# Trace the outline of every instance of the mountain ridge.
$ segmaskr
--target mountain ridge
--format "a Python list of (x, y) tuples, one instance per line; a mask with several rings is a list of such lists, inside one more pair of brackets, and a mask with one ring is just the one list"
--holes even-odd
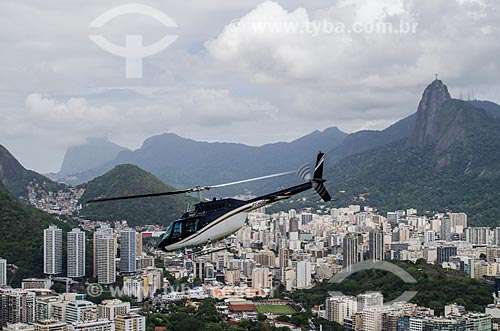
[(30, 183), (38, 184), (40, 188), (46, 191), (56, 191), (64, 186), (63, 184), (57, 183), (46, 177), (34, 171), (25, 169), (21, 164), (4, 146), (0, 145), (0, 183), (12, 193), (16, 196), (26, 199), (28, 194), (28, 190), (27, 188)]

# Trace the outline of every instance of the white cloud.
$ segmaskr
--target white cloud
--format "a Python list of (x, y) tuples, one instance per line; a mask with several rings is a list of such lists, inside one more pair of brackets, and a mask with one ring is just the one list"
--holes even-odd
[(37, 93), (26, 96), (24, 111), (16, 114), (7, 123), (19, 125), (7, 126), (4, 133), (14, 136), (31, 136), (47, 143), (65, 146), (84, 142), (88, 137), (96, 137), (105, 136), (119, 141), (124, 139), (128, 136), (139, 136), (143, 138), (163, 132), (198, 128), (223, 127), (239, 122), (253, 121), (257, 118), (264, 119), (272, 116), (276, 109), (271, 105), (256, 99), (237, 98), (227, 90), (206, 89), (180, 90), (155, 91), (161, 96), (153, 98), (145, 98), (141, 101), (131, 104), (125, 103), (117, 105), (98, 105), (81, 97), (60, 100)]
[[(387, 0), (378, 1), (364, 0), (342, 0), (333, 6), (311, 14), (301, 7), (289, 12), (276, 2), (266, 1), (234, 23), (226, 26), (220, 35), (205, 44), (209, 53), (214, 59), (234, 68), (250, 79), (260, 83), (302, 81), (316, 81), (334, 86), (397, 87), (403, 85), (412, 86), (423, 81), (430, 73), (439, 72), (448, 77), (457, 77), (472, 69), (470, 59), (484, 58), (493, 65), (497, 62), (482, 51), (488, 47), (495, 55), (499, 54), (498, 32), (500, 27), (499, 13), (500, 5), (496, 0), (469, 1)], [(417, 24), (415, 33), (337, 33), (325, 28), (327, 24), (338, 26), (343, 23), (350, 31), (359, 24), (370, 27), (373, 22), (393, 23), (394, 29), (399, 29), (400, 23)], [(490, 79), (499, 75), (498, 69), (494, 72), (484, 72)], [(306, 28), (315, 26), (322, 27), (315, 34)]]

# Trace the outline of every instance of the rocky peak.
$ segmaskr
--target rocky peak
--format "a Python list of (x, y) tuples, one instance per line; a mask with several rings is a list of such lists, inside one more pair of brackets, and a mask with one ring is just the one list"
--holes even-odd
[(439, 138), (439, 124), (436, 118), (439, 110), (451, 97), (446, 85), (440, 80), (436, 79), (431, 84), (426, 87), (416, 113), (416, 119), (414, 127), (410, 134), (408, 142), (410, 146), (418, 146), (435, 143)]

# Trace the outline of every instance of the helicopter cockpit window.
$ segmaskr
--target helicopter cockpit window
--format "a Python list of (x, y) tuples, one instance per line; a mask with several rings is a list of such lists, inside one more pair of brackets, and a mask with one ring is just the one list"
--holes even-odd
[(180, 236), (182, 232), (182, 222), (177, 222), (173, 224), (172, 233), (172, 238), (176, 238), (180, 237)]

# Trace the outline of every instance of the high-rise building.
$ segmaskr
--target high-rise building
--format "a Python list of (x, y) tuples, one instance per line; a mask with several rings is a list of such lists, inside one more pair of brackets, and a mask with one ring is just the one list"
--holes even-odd
[(428, 230), (424, 231), (424, 242), (427, 243), (434, 242), (435, 240), (435, 232), (432, 230)]
[(357, 311), (357, 301), (355, 297), (347, 296), (338, 296), (336, 297), (330, 297), (326, 299), (325, 305), (326, 315), (326, 319), (337, 322), (342, 325), (344, 324), (344, 319), (353, 316)]
[(145, 292), (144, 280), (141, 277), (135, 276), (126, 279), (123, 284), (123, 293), (128, 296), (135, 298), (136, 302), (141, 302), (144, 300)]
[(0, 328), (8, 323), (33, 323), (35, 320), (35, 293), (19, 289), (0, 289)]
[(359, 262), (360, 261), (359, 257), (358, 248), (358, 237), (355, 235), (349, 235), (343, 238), (343, 266), (344, 268), (348, 268), (353, 265)]
[(238, 269), (227, 269), (224, 275), (224, 280), (225, 284), (230, 286), (239, 285), (240, 283), (240, 270)]
[(363, 329), (365, 331), (387, 331), (382, 329), (382, 325), (383, 315), (385, 311), (383, 307), (374, 306), (372, 307), (368, 307), (363, 310), (362, 309)]
[(137, 232), (136, 245), (136, 256), (139, 257), (143, 255), (143, 239), (142, 234), (141, 232)]
[(451, 256), (456, 256), (457, 254), (457, 247), (455, 246), (440, 246), (442, 247), (437, 247), (437, 264), (440, 264), (444, 262), (449, 262)]
[(500, 246), (500, 227), (497, 227), (491, 231), (493, 231), (493, 242), (492, 244), (496, 246)]
[(120, 273), (132, 273), (136, 272), (136, 257), (137, 241), (136, 243), (137, 236), (136, 231), (131, 229), (127, 229), (120, 232)]
[(83, 321), (83, 313), (86, 311), (97, 308), (95, 304), (89, 301), (83, 300), (77, 300), (73, 301), (66, 302), (65, 313), (65, 322), (70, 323), (76, 322)]
[(79, 278), (85, 276), (85, 233), (79, 229), (75, 228), (70, 232), (68, 232), (67, 243), (67, 276), (71, 278)]
[(463, 233), (464, 229), (468, 228), (467, 227), (467, 214), (463, 213), (450, 213), (449, 216), (451, 227), (453, 233)]
[(384, 234), (382, 231), (377, 230), (369, 232), (369, 255), (370, 259), (374, 260), (384, 260)]
[(96, 238), (95, 243), (96, 250), (95, 255), (95, 261), (97, 277), (99, 284), (113, 284), (116, 280), (116, 275), (115, 252), (115, 240), (113, 236), (101, 236)]
[(4, 259), (0, 258), (0, 286), (6, 285), (7, 283), (7, 261)]
[(297, 261), (296, 274), (296, 285), (297, 289), (303, 289), (309, 287), (311, 284), (311, 262), (307, 261), (299, 261), (298, 263)]
[(51, 318), (52, 312), (51, 313), (51, 308), (52, 304), (60, 301), (60, 297), (57, 295), (37, 295), (35, 305), (36, 303), (35, 310), (36, 313), (35, 320), (43, 320)]
[(281, 268), (285, 268), (289, 266), (288, 265), (290, 257), (290, 253), (289, 249), (285, 248), (281, 248), (279, 251), (279, 263)]
[(289, 232), (299, 232), (299, 219), (296, 217), (291, 217), (289, 221)]
[(257, 288), (270, 288), (272, 285), (272, 277), (269, 268), (265, 267), (261, 268), (255, 268), (252, 272), (252, 287)]
[(44, 273), (48, 275), (56, 275), (62, 273), (62, 230), (53, 225), (49, 226), (49, 228), (44, 230)]
[(357, 303), (358, 303), (357, 307), (358, 311), (362, 311), (367, 308), (372, 307), (379, 307), (383, 306), (383, 295), (380, 293), (373, 292), (375, 293), (365, 293), (357, 295)]
[(308, 223), (312, 221), (313, 217), (314, 216), (310, 213), (302, 213), (301, 216), (302, 225), (308, 224)]
[(136, 313), (128, 313), (130, 314), (117, 316), (115, 319), (115, 331), (145, 331), (146, 327), (146, 320), (145, 316), (142, 316)]
[(466, 241), (472, 244), (479, 245), (485, 245), (489, 244), (489, 241), (490, 231), (489, 227), (471, 227), (465, 229)]
[(123, 315), (127, 315), (130, 311), (130, 302), (123, 302), (117, 299), (113, 299), (111, 300), (106, 300), (101, 302), (98, 307), (99, 318), (104, 319), (108, 319), (114, 321), (117, 316)]
[(401, 314), (397, 312), (386, 312), (388, 313), (383, 313), (382, 318), (382, 330), (387, 331), (399, 331), (398, 328), (399, 321), (401, 317)]
[(106, 225), (107, 226), (102, 226), (95, 231), (93, 235), (93, 277), (96, 278), (97, 276), (97, 239), (103, 237), (114, 238), (114, 230)]
[(276, 264), (275, 259), (275, 254), (271, 251), (267, 250), (263, 250), (254, 254), (254, 259), (256, 263), (262, 266), (275, 267)]
[(451, 220), (447, 217), (445, 217), (441, 220), (440, 239), (443, 240), (447, 241), (451, 240), (452, 230), (451, 224)]

